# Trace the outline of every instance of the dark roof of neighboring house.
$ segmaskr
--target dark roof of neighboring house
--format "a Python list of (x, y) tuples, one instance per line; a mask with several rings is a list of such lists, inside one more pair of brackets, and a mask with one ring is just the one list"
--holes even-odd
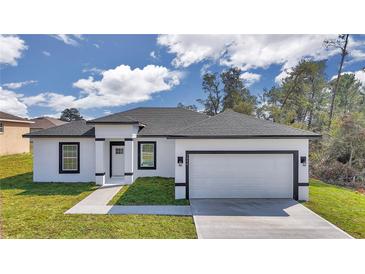
[(320, 137), (320, 135), (309, 131), (294, 128), (284, 125), (260, 119), (247, 115), (228, 110), (211, 117), (204, 114), (181, 108), (138, 108), (110, 115), (86, 122), (83, 120), (74, 122), (24, 135), (26, 137), (95, 137), (94, 125), (99, 123), (114, 124), (121, 120), (122, 124), (126, 122), (140, 125), (140, 130), (137, 136), (166, 136), (172, 138), (271, 138), (307, 138)]
[(184, 128), (172, 132), (171, 135), (175, 137), (194, 137), (198, 138), (209, 137), (214, 137), (247, 138), (258, 137), (256, 138), (265, 137), (320, 137), (321, 135), (305, 130), (299, 129), (265, 120), (260, 119), (249, 115), (235, 112), (231, 110), (227, 110), (219, 114)]
[(38, 117), (30, 120), (34, 122), (31, 126), (32, 129), (45, 129), (56, 126), (62, 125), (66, 123), (68, 123), (55, 118), (49, 117)]
[(181, 108), (163, 107), (141, 107), (103, 117), (89, 121), (87, 123), (118, 123), (118, 121), (127, 122), (127, 121), (142, 125), (143, 127), (138, 134), (140, 136), (165, 136), (173, 131), (203, 120), (209, 117), (205, 114)]
[(9, 121), (16, 122), (29, 123), (33, 123), (33, 122), (27, 119), (17, 116), (7, 113), (0, 111), (0, 121)]
[(86, 120), (78, 120), (80, 121), (75, 121), (58, 126), (48, 128), (43, 130), (37, 131), (23, 135), (25, 137), (95, 137), (95, 131), (93, 126), (86, 124)]

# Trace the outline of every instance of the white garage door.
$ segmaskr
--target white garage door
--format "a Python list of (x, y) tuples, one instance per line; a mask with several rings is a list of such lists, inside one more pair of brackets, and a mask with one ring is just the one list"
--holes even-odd
[(290, 154), (189, 154), (189, 198), (293, 198), (293, 156)]

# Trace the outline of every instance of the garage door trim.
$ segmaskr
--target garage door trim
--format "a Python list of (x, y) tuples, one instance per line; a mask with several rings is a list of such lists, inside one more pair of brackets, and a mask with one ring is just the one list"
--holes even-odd
[(298, 200), (298, 189), (299, 185), (298, 180), (298, 167), (299, 169), (298, 160), (298, 154), (299, 154), (297, 150), (269, 150), (241, 151), (236, 150), (232, 151), (220, 150), (202, 151), (194, 150), (194, 151), (190, 150), (186, 152), (185, 158), (186, 160), (186, 168), (185, 172), (186, 186), (186, 196), (188, 200), (189, 198), (189, 155), (192, 154), (254, 154), (289, 154), (293, 155), (293, 199)]

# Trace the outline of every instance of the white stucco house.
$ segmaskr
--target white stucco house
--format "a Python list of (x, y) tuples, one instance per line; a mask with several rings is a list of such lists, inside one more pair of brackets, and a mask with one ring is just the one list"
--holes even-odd
[(308, 147), (310, 139), (321, 137), (318, 134), (263, 120), (229, 110), (212, 117), (196, 112), (180, 108), (137, 108), (88, 121), (77, 121), (24, 135), (33, 139), (34, 148), (34, 165), (33, 178), (34, 182), (95, 182), (99, 185), (116, 184), (131, 184), (139, 177), (152, 176), (175, 177), (175, 199), (190, 198), (292, 198), (298, 200), (308, 200)]

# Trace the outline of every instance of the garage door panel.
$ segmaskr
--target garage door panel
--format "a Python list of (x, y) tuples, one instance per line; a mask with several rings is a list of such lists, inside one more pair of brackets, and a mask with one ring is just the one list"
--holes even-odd
[(293, 194), (293, 159), (291, 154), (191, 154), (189, 157), (189, 194), (190, 198), (292, 198)]

